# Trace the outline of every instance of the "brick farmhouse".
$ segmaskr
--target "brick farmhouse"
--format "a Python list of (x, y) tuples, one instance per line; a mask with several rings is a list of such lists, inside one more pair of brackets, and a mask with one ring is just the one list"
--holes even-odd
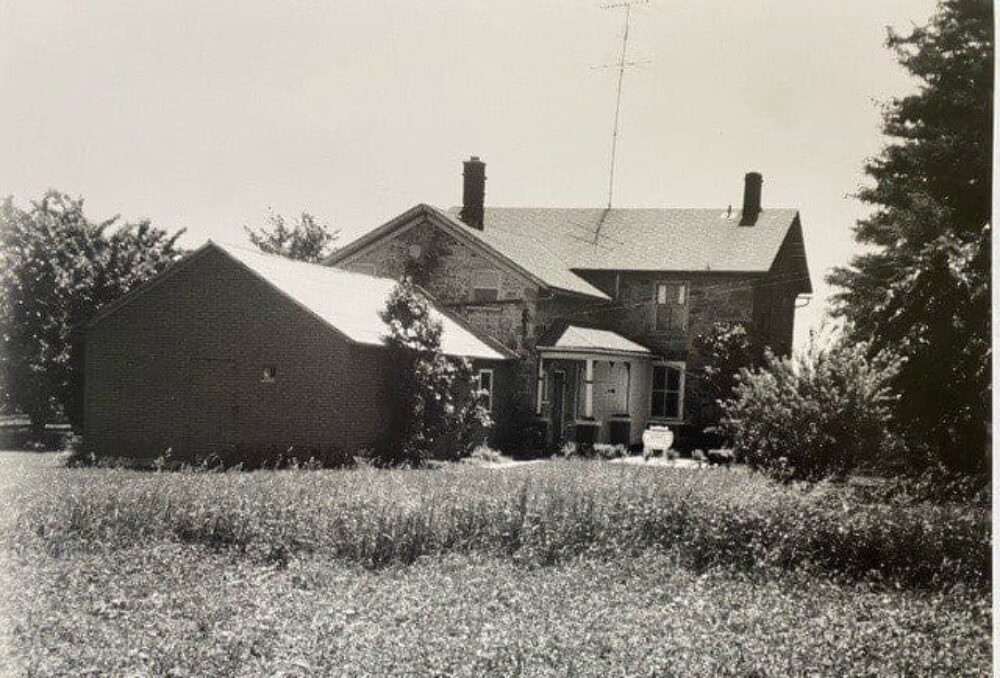
[(811, 291), (798, 210), (762, 207), (762, 175), (746, 174), (742, 208), (500, 208), (485, 205), (485, 164), (474, 157), (464, 163), (463, 206), (445, 210), (419, 204), (335, 252), (321, 267), (210, 243), (143, 288), (105, 309), (90, 324), (86, 341), (86, 436), (89, 448), (118, 454), (157, 453), (168, 447), (193, 451), (234, 444), (332, 444), (353, 452), (370, 447), (384, 426), (388, 374), (380, 339), (385, 331), (376, 314), (396, 278), (413, 275), (427, 292), (445, 326), (445, 352), (473, 359), (495, 419), (494, 444), (511, 446), (529, 429), (537, 432), (539, 446), (577, 439), (636, 445), (649, 424), (666, 424), (685, 434), (700, 405), (697, 383), (703, 361), (692, 340), (717, 322), (743, 323), (757, 340), (781, 354), (791, 351), (796, 298)]

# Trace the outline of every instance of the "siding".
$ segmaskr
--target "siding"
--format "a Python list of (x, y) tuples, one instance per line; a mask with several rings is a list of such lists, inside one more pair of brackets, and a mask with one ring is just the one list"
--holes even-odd
[[(353, 344), (221, 253), (210, 251), (153, 286), (89, 330), (86, 341), (85, 386), (85, 437), (88, 449), (108, 454), (135, 457), (155, 456), (170, 448), (179, 455), (202, 453), (218, 442), (242, 445), (332, 445), (349, 453), (370, 445), (379, 432), (386, 399), (386, 379), (382, 349)], [(277, 368), (275, 383), (261, 383), (264, 366)], [(222, 428), (214, 437), (209, 431)]]

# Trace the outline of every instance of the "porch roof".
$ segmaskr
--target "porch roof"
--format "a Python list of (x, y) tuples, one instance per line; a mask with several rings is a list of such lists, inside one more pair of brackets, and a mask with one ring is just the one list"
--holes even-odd
[(576, 326), (562, 323), (541, 339), (536, 348), (542, 353), (585, 353), (637, 355), (652, 356), (653, 352), (647, 348), (624, 337), (612, 331)]

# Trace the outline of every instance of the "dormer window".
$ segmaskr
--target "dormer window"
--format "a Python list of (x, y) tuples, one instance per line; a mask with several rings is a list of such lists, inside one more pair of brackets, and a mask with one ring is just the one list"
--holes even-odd
[(499, 291), (500, 277), (498, 271), (483, 270), (485, 271), (475, 271), (473, 278), (472, 301), (479, 303), (490, 303), (499, 300)]

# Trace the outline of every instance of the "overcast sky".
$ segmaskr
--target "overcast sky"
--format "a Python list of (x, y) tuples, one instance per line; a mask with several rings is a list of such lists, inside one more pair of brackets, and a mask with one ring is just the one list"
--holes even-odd
[[(187, 229), (185, 244), (243, 240), (242, 225), (262, 225), (269, 207), (289, 215), (306, 210), (342, 229), (344, 243), (420, 201), (446, 207), (461, 199), (461, 159), (475, 153), (487, 162), (487, 203), (498, 206), (603, 206), (606, 196), (615, 71), (592, 68), (616, 60), (624, 13), (600, 8), (601, 2), (342, 1), (312, 2), (0, 2), (0, 194), (12, 194), (22, 206), (50, 187), (85, 197), (90, 217), (150, 218), (160, 228)], [(850, 226), (868, 210), (849, 196), (863, 180), (861, 164), (881, 147), (879, 102), (915, 88), (883, 46), (885, 27), (924, 23), (934, 9), (931, 0), (654, 0), (634, 11), (629, 53), (646, 64), (626, 74), (615, 190), (615, 206), (739, 206), (745, 171), (764, 173), (763, 206), (795, 206), (801, 211), (816, 298), (797, 315), (797, 343), (821, 321), (828, 290), (822, 279), (829, 267), (847, 262), (853, 251)]]

